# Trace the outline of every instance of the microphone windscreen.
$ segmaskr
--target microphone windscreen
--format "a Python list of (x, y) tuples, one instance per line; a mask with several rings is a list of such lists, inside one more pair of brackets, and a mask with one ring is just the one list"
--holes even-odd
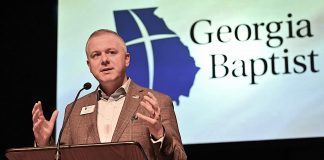
[(85, 83), (83, 87), (85, 87), (83, 88), (87, 90), (90, 89), (92, 85), (90, 85), (92, 84), (88, 82), (86, 83)]

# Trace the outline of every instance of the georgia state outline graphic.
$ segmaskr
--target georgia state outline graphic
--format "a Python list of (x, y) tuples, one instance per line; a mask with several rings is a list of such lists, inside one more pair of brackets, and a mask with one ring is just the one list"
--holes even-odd
[(179, 105), (180, 104), (179, 99), (180, 95), (186, 96), (188, 97), (196, 75), (199, 69), (195, 64), (194, 60), (190, 55), (188, 48), (182, 43), (177, 35), (166, 26), (165, 22), (154, 14), (154, 11), (158, 8), (146, 8), (144, 9), (122, 10), (114, 11), (114, 15), (117, 32), (125, 41), (128, 51), (131, 55), (131, 63), (127, 70), (127, 75), (131, 77), (134, 81), (143, 86), (159, 91), (168, 95)]

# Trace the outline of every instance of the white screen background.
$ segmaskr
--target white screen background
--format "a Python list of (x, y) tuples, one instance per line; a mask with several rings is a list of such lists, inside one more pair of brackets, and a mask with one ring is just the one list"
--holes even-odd
[[(58, 34), (57, 107), (60, 113), (57, 122), (57, 132), (59, 134), (66, 105), (72, 102), (78, 91), (85, 82), (91, 82), (93, 87), (89, 90), (93, 91), (98, 84), (89, 71), (86, 63), (85, 48), (86, 41), (90, 34), (97, 29), (105, 28), (116, 30), (113, 11), (119, 10), (157, 7), (155, 15), (163, 19), (169, 29), (176, 33), (180, 38), (182, 43), (188, 47), (190, 54), (194, 59), (196, 64), (200, 69), (196, 75), (194, 83), (190, 91), (189, 97), (180, 96), (180, 105), (174, 104), (183, 144), (209, 143), (279, 139), (313, 137), (324, 137), (324, 131), (324, 89), (323, 85), (324, 73), (324, 37), (324, 2), (303, 0), (297, 2), (290, 0), (285, 1), (275, 0), (261, 2), (252, 0), (240, 1), (221, 1), (217, 0), (191, 1), (129, 1), (123, 0), (111, 2), (101, 0), (95, 1), (84, 1), (59, 0)], [(308, 61), (304, 61), (308, 66), (304, 74), (272, 75), (268, 67), (268, 72), (264, 75), (256, 78), (257, 85), (250, 85), (251, 77), (235, 77), (229, 75), (223, 78), (212, 79), (211, 54), (223, 54), (228, 56), (228, 61), (240, 59), (245, 60), (270, 57), (274, 53), (280, 57), (284, 56), (283, 49), (289, 49), (289, 58), (298, 55), (309, 55), (311, 51), (319, 55), (315, 59), (315, 68), (321, 71), (314, 73), (310, 71)], [(268, 23), (272, 21), (283, 21), (282, 28), (277, 34), (284, 38), (282, 46), (273, 49), (266, 46), (267, 34), (266, 29), (260, 29), (260, 41), (251, 40), (240, 42), (234, 39), (232, 34), (227, 35), (233, 39), (226, 43), (219, 42), (216, 37), (217, 29), (224, 24), (233, 28), (240, 24), (246, 24), (250, 26), (255, 23)], [(292, 21), (294, 34), (299, 27), (296, 22), (304, 18), (311, 22), (311, 30), (313, 37), (286, 39), (287, 31), (287, 20)], [(213, 25), (201, 24), (197, 33), (197, 39), (207, 39), (203, 32), (213, 32), (212, 43), (204, 45), (194, 44), (190, 37), (190, 28), (194, 22), (201, 19), (210, 19)], [(278, 70), (283, 69), (283, 65), (278, 63)], [(90, 92), (91, 91), (82, 91), (81, 96)], [(287, 17), (288, 12), (293, 14), (292, 18)], [(246, 69), (248, 74), (251, 69)], [(132, 61), (131, 63), (141, 63)]]

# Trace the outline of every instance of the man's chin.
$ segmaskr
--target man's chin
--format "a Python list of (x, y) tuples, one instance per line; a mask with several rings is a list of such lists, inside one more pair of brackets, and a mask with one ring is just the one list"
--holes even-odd
[(102, 75), (98, 77), (98, 79), (101, 83), (105, 83), (123, 81), (123, 78), (118, 76), (115, 74), (104, 74), (106, 75)]
[(106, 79), (101, 79), (101, 82), (106, 83), (112, 82), (116, 81), (116, 79), (110, 78), (104, 78)]

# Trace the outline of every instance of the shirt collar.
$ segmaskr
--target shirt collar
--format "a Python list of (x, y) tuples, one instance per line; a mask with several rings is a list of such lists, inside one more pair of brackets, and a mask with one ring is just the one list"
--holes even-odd
[[(112, 93), (110, 97), (116, 101), (125, 96), (128, 91), (128, 90), (131, 80), (129, 77), (126, 82), (113, 93)], [(108, 100), (109, 98), (109, 96), (104, 93), (100, 87), (99, 85), (98, 90), (98, 100), (105, 99), (103, 100)]]

